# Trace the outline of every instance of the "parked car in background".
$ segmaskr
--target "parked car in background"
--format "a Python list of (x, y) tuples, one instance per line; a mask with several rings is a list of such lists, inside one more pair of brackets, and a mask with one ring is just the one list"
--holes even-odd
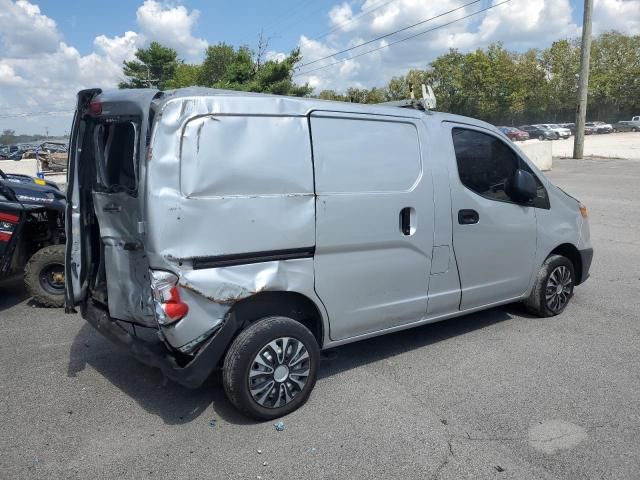
[[(576, 126), (575, 123), (561, 123), (563, 124), (558, 124), (562, 127), (569, 129), (572, 135), (575, 135)], [(590, 135), (596, 133), (596, 128), (585, 125), (585, 135)]]
[(640, 122), (640, 116), (636, 116), (632, 117), (631, 121), (638, 122)]
[(595, 128), (595, 133), (601, 134), (612, 133), (613, 133), (613, 128), (611, 124), (607, 124), (604, 122), (600, 121), (596, 121), (594, 122), (588, 122), (584, 125)]
[(536, 138), (540, 140), (555, 140), (559, 138), (559, 135), (554, 131), (549, 128), (544, 128), (540, 126), (534, 125), (524, 125), (517, 128), (528, 133), (531, 138)]
[(515, 141), (521, 141), (528, 140), (531, 136), (526, 132), (514, 127), (500, 126), (499, 125), (498, 129), (507, 136), (510, 140)]
[(550, 129), (557, 133), (559, 137), (565, 139), (570, 137), (571, 133), (570, 129), (561, 126), (557, 124), (538, 124), (534, 126), (536, 126), (545, 127)]
[(640, 126), (636, 125), (640, 123), (640, 122), (626, 121), (618, 121), (612, 125), (614, 132), (629, 132), (629, 131), (633, 132), (640, 131)]

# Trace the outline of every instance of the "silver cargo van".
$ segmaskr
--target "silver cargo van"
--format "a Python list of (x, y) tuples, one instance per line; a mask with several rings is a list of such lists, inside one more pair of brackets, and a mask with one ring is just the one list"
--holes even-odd
[(305, 402), (317, 379), (319, 350), (520, 300), (531, 312), (544, 317), (562, 313), (577, 286), (587, 278), (592, 256), (586, 207), (548, 181), (523, 154), (494, 127), (478, 120), (410, 108), (353, 104), (206, 89), (93, 91), (80, 91), (72, 133), (68, 179), (66, 311), (80, 310), (83, 317), (105, 336), (130, 350), (140, 361), (160, 368), (167, 377), (188, 386), (198, 386), (219, 366), (229, 400), (246, 414), (264, 420), (291, 412)]

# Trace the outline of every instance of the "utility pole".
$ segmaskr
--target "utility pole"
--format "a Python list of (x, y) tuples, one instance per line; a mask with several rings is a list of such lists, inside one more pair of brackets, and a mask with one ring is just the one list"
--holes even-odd
[(573, 158), (582, 160), (584, 151), (584, 136), (587, 106), (588, 86), (591, 42), (592, 22), (592, 14), (593, 0), (584, 0), (583, 25), (581, 47), (581, 58), (577, 100), (576, 121), (576, 127), (574, 141)]

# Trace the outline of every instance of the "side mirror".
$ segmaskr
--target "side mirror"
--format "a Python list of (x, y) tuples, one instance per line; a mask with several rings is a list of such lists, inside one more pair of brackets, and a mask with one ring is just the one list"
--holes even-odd
[(518, 169), (514, 174), (513, 178), (508, 181), (505, 189), (508, 196), (515, 202), (523, 204), (528, 204), (537, 197), (537, 184), (532, 174), (524, 170)]

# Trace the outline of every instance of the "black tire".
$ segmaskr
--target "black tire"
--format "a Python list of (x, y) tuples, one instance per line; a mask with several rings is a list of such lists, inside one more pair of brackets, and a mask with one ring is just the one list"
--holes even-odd
[(545, 136), (541, 134), (541, 135), (538, 136), (538, 140), (542, 141), (545, 140)]
[(637, 132), (638, 131), (636, 127), (632, 127), (631, 131), (633, 132)]
[(65, 245), (52, 245), (43, 248), (36, 252), (29, 260), (25, 268), (25, 274), (24, 279), (26, 287), (29, 293), (38, 304), (45, 307), (62, 307), (64, 304), (64, 277)]
[[(302, 324), (290, 318), (279, 316), (273, 316), (264, 318), (252, 324), (238, 335), (231, 345), (225, 357), (223, 368), (223, 383), (226, 394), (231, 403), (244, 414), (258, 420), (269, 420), (289, 414), (304, 404), (307, 400), (316, 382), (320, 355), (318, 344), (312, 333)], [(288, 402), (281, 406), (264, 406), (258, 403), (252, 396), (249, 385), (251, 369), (258, 364), (254, 362), (260, 352), (264, 350), (270, 342), (284, 337), (289, 337), (301, 343), (308, 353), (308, 374), (307, 379), (302, 388), (296, 392)], [(288, 388), (287, 393), (292, 392), (289, 374), (281, 383), (276, 383), (276, 374), (274, 370), (273, 376), (265, 373), (265, 383), (273, 379), (275, 390), (268, 388), (273, 392), (277, 391), (280, 399), (282, 394), (281, 388)], [(287, 358), (287, 347), (282, 357)], [(289, 362), (296, 358), (290, 357)]]
[[(530, 296), (523, 302), (526, 309), (531, 313), (540, 317), (550, 317), (562, 313), (572, 298), (575, 284), (575, 271), (573, 263), (566, 257), (559, 255), (550, 255), (543, 264), (538, 274)], [(555, 304), (548, 296), (557, 287), (553, 286), (554, 280), (550, 278), (555, 274), (555, 279), (557, 279), (560, 272), (564, 272), (568, 270), (569, 278), (569, 283), (563, 289), (562, 293), (556, 291), (556, 296), (560, 295), (564, 300), (559, 304)]]

